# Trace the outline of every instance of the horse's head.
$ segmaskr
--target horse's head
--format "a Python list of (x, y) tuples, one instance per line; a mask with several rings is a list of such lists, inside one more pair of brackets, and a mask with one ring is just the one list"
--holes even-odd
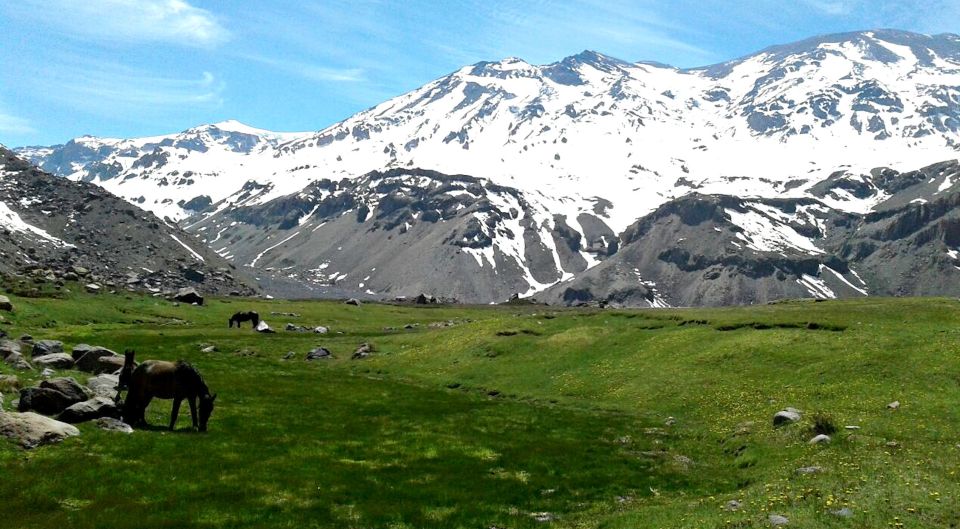
[(131, 376), (134, 370), (135, 365), (134, 360), (135, 353), (133, 350), (127, 349), (124, 354), (125, 359), (123, 367), (120, 372), (117, 390), (123, 390), (128, 388)]
[(207, 429), (207, 423), (214, 409), (214, 402), (217, 396), (216, 394), (212, 395), (208, 395), (200, 396), (199, 407), (199, 431), (204, 433)]

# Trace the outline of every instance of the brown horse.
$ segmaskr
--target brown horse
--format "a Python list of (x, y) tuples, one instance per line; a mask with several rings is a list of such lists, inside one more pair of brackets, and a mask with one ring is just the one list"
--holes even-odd
[[(138, 366), (129, 377), (127, 398), (124, 403), (123, 420), (134, 426), (146, 425), (145, 411), (152, 398), (173, 399), (173, 404), (169, 428), (173, 430), (178, 417), (181, 402), (186, 398), (190, 408), (193, 427), (202, 432), (206, 431), (209, 418), (213, 411), (216, 395), (211, 395), (199, 372), (191, 365), (183, 361), (172, 362), (148, 360)], [(199, 420), (197, 412), (197, 401), (199, 397)]]
[(242, 322), (250, 321), (255, 330), (260, 320), (259, 314), (253, 310), (248, 312), (236, 312), (229, 320), (229, 327), (232, 328), (235, 322), (238, 328), (240, 328)]

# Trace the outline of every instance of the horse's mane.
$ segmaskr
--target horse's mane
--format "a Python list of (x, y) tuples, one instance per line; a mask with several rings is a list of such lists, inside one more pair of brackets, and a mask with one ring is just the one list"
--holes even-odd
[(199, 371), (191, 364), (183, 360), (178, 360), (175, 364), (175, 373), (179, 376), (186, 376), (195, 379), (200, 390), (200, 395), (209, 395), (209, 389)]

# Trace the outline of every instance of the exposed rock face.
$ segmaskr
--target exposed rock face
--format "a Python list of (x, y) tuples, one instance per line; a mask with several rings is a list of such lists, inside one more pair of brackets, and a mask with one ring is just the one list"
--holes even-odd
[[(158, 293), (184, 286), (192, 286), (211, 293), (225, 295), (232, 290), (254, 293), (243, 273), (174, 225), (136, 207), (92, 184), (71, 181), (42, 172), (0, 146), (0, 211), (4, 220), (0, 222), (0, 273), (29, 275), (31, 280), (55, 283), (66, 281), (83, 281), (91, 291), (99, 291), (105, 283), (124, 285), (129, 288)], [(137, 276), (137, 282), (128, 282), (133, 275)]]
[[(907, 173), (881, 169), (860, 178), (838, 176), (816, 189), (825, 199), (743, 199), (727, 196), (690, 195), (669, 202), (638, 221), (620, 235), (620, 249), (615, 255), (591, 269), (536, 296), (541, 300), (572, 305), (588, 302), (637, 306), (687, 306), (761, 303), (786, 298), (836, 298), (875, 295), (960, 295), (960, 167), (955, 160)], [(830, 207), (831, 193), (849, 197), (849, 180), (864, 183), (879, 203), (867, 214), (846, 213)]]
[(612, 231), (598, 214), (582, 213), (577, 218), (590, 228), (590, 241), (567, 225), (575, 220), (537, 208), (519, 190), (476, 177), (411, 168), (369, 173), (355, 180), (314, 182), (299, 192), (262, 203), (256, 200), (268, 188), (244, 190), (243, 196), (227, 199), (236, 206), (191, 222), (187, 229), (204, 237), (214, 250), (223, 251), (228, 247), (233, 260), (269, 271), (278, 267), (309, 286), (307, 291), (289, 292), (292, 296), (319, 295), (334, 297), (343, 292), (363, 293), (364, 297), (405, 296), (412, 299), (423, 293), (426, 299), (449, 298), (467, 302), (503, 301), (516, 292), (530, 292), (585, 269), (588, 262), (608, 257)]
[(81, 435), (79, 430), (74, 426), (31, 412), (20, 413), (6, 412), (0, 412), (0, 435), (18, 444), (22, 447), (28, 449), (43, 445), (59, 442), (69, 437)]

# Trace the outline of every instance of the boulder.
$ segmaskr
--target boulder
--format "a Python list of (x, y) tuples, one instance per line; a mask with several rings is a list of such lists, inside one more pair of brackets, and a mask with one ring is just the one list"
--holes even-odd
[(87, 382), (87, 386), (92, 392), (96, 396), (106, 397), (110, 398), (117, 394), (117, 387), (119, 384), (119, 377), (114, 374), (101, 374), (90, 378)]
[(24, 448), (28, 449), (47, 444), (55, 443), (72, 436), (77, 436), (81, 433), (76, 427), (32, 412), (24, 413), (0, 413), (0, 436), (7, 438)]
[(347, 300), (343, 303), (346, 304), (356, 306), (361, 306), (361, 302), (357, 299), (355, 298), (351, 298)]
[(129, 434), (133, 433), (133, 428), (120, 420), (112, 417), (101, 417), (96, 420), (95, 423), (97, 427), (103, 430)]
[(12, 303), (7, 296), (0, 295), (0, 311), (4, 311), (11, 312), (14, 308)]
[(260, 320), (258, 324), (255, 329), (256, 332), (263, 333), (274, 333), (275, 331), (269, 327), (269, 326), (264, 320)]
[(217, 350), (216, 346), (212, 345), (200, 349), (202, 353), (213, 353), (217, 351)]
[(5, 358), (10, 354), (15, 353), (21, 353), (21, 347), (19, 343), (11, 340), (4, 339), (0, 339), (0, 359)]
[(829, 444), (832, 440), (830, 436), (824, 434), (820, 434), (812, 438), (808, 443), (812, 445), (819, 444)]
[(64, 369), (70, 369), (74, 367), (74, 360), (70, 355), (63, 353), (55, 353), (53, 354), (48, 354), (34, 359), (35, 366), (39, 368)]
[(790, 408), (783, 410), (776, 413), (773, 418), (773, 424), (775, 428), (801, 420), (801, 415), (797, 410)]
[(64, 422), (71, 423), (79, 423), (103, 417), (108, 417), (119, 418), (119, 411), (115, 402), (112, 398), (102, 397), (94, 397), (92, 399), (74, 404), (68, 407), (58, 415), (57, 419)]
[(189, 287), (179, 289), (174, 298), (175, 300), (183, 303), (203, 305), (204, 299), (196, 290), (195, 288)]
[(306, 358), (307, 361), (319, 360), (332, 358), (332, 353), (324, 347), (319, 347), (307, 353)]
[(56, 340), (40, 340), (33, 343), (31, 352), (31, 356), (35, 359), (42, 356), (59, 353), (64, 353), (63, 342)]
[(773, 527), (777, 527), (784, 526), (789, 524), (789, 519), (784, 516), (776, 514), (771, 514), (768, 518), (769, 522)]
[(887, 405), (887, 409), (894, 410), (900, 409), (900, 405), (901, 405), (899, 401), (893, 401)]
[(85, 285), (85, 290), (89, 293), (99, 293), (102, 289), (103, 288), (99, 285), (94, 283), (90, 283)]
[(84, 344), (79, 344), (72, 349), (72, 356), (75, 361), (76, 368), (82, 371), (93, 373), (99, 368), (99, 358), (113, 356), (120, 358), (118, 354), (113, 351), (103, 347)]
[(57, 373), (52, 369), (46, 366), (41, 372), (41, 377), (44, 379), (48, 379), (54, 376)]
[(97, 359), (97, 363), (92, 372), (96, 374), (105, 373), (113, 373), (123, 368), (124, 364), (124, 357), (117, 355), (115, 356), (103, 356)]
[(42, 381), (38, 387), (52, 389), (62, 393), (74, 402), (80, 402), (89, 399), (92, 395), (90, 390), (81, 385), (73, 377), (62, 377), (58, 378)]
[(372, 346), (368, 343), (363, 343), (358, 347), (352, 355), (351, 358), (352, 360), (367, 358), (372, 352)]
[(14, 369), (20, 371), (29, 371), (34, 369), (24, 358), (20, 353), (13, 353), (8, 355), (4, 358), (4, 362), (9, 365)]
[(318, 326), (313, 329), (313, 333), (320, 334), (326, 334), (330, 331), (327, 327), (323, 326)]
[(33, 411), (46, 415), (56, 415), (78, 401), (70, 398), (60, 392), (49, 388), (35, 387), (25, 388), (20, 390), (20, 397), (18, 407), (18, 411), (22, 412)]

